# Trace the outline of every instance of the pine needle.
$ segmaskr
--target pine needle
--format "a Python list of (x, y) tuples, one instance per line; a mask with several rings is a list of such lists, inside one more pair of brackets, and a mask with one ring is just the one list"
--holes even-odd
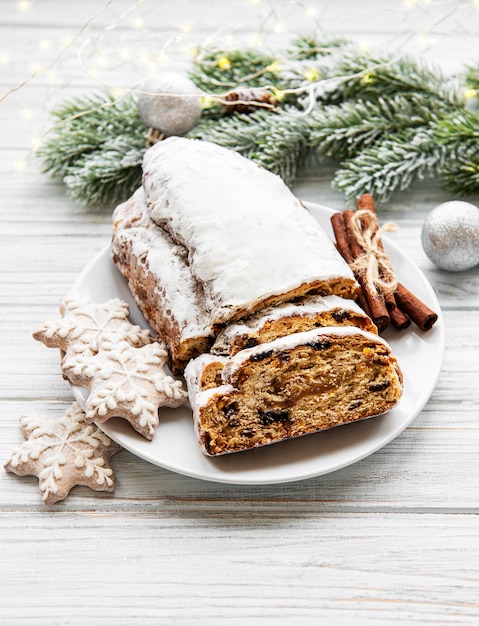
[(438, 70), (433, 70), (427, 65), (412, 59), (406, 55), (396, 58), (392, 55), (378, 55), (347, 50), (344, 55), (339, 56), (333, 71), (336, 76), (349, 76), (353, 78), (341, 82), (336, 95), (344, 99), (360, 98), (364, 100), (376, 100), (381, 97), (386, 98), (396, 95), (415, 94), (423, 94), (453, 106), (458, 106), (460, 102), (456, 81), (447, 80)]
[(441, 171), (447, 151), (435, 143), (432, 129), (427, 127), (416, 129), (408, 129), (361, 151), (357, 156), (342, 163), (342, 167), (337, 172), (333, 181), (333, 187), (339, 191), (343, 192), (349, 201), (354, 201), (363, 194), (369, 193), (379, 202), (386, 202), (395, 191), (402, 191), (406, 189), (416, 180), (437, 175)]

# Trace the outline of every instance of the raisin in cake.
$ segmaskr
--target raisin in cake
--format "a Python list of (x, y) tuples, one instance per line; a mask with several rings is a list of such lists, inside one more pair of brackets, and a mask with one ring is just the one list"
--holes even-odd
[(310, 213), (291, 192), (282, 179), (235, 152), (206, 141), (173, 137), (157, 143), (145, 153), (143, 165), (143, 185), (150, 216), (156, 224), (167, 231), (175, 241), (187, 250), (191, 273), (203, 287), (206, 305), (213, 325), (222, 325), (251, 314), (268, 305), (282, 303), (311, 293), (332, 294), (354, 299), (359, 289), (352, 272), (335, 248), (331, 240)]
[(375, 334), (352, 327), (324, 327), (305, 332), (296, 333), (239, 352), (232, 357), (203, 355), (188, 364), (185, 373), (197, 433), (203, 453), (212, 456), (250, 449), (383, 414), (397, 403), (402, 393), (402, 376), (396, 360), (386, 342)]
[(331, 326), (355, 326), (376, 334), (378, 333), (377, 328), (371, 319), (354, 301), (334, 296), (321, 296), (315, 295), (306, 297), (298, 301), (267, 308), (243, 320), (228, 325), (219, 333), (211, 350), (215, 355), (233, 355), (241, 350), (261, 344), (297, 332), (304, 332), (318, 327)]
[(130, 199), (116, 208), (113, 215), (114, 225), (111, 247), (113, 260), (128, 281), (129, 288), (145, 318), (156, 333), (160, 335), (167, 344), (170, 357), (170, 366), (175, 373), (182, 372), (189, 359), (209, 350), (214, 338), (210, 315), (206, 309), (203, 289), (190, 272), (186, 250), (174, 242), (168, 234), (151, 220), (146, 209), (143, 190), (141, 187)]

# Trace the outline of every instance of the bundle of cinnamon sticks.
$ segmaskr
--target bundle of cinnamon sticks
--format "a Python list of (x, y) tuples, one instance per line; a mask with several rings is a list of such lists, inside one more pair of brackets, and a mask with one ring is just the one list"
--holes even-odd
[(332, 215), (331, 221), (336, 240), (336, 247), (353, 271), (361, 288), (358, 298), (358, 303), (373, 320), (381, 333), (390, 325), (399, 330), (405, 329), (413, 322), (422, 330), (429, 330), (437, 320), (438, 315), (397, 280), (390, 258), (384, 250), (373, 199), (369, 194), (363, 194), (357, 202), (357, 211), (348, 210)]

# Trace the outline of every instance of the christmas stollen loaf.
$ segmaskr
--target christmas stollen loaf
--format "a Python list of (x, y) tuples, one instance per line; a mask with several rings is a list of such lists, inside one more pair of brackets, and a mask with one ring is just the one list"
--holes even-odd
[(171, 137), (156, 144), (146, 152), (143, 164), (143, 186), (150, 217), (157, 225), (166, 230), (177, 243), (185, 247), (192, 275), (203, 285), (206, 305), (213, 326), (223, 325), (251, 314), (268, 305), (282, 303), (311, 293), (332, 294), (353, 299), (358, 291), (358, 285), (351, 271), (321, 227), (280, 178), (233, 151), (209, 142), (177, 137)]
[(206, 142), (173, 137), (160, 142), (145, 152), (143, 186), (126, 202), (115, 209), (111, 257), (125, 277), (143, 315), (169, 348), (171, 367), (176, 374), (184, 371), (200, 446), (205, 454), (214, 456), (253, 448), (382, 414), (397, 404), (402, 392), (402, 375), (387, 343), (378, 336), (375, 324), (353, 301), (359, 289), (353, 273), (311, 214), (291, 193), (282, 180), (234, 152)]
[(314, 293), (339, 295), (349, 298), (356, 296), (358, 286), (350, 269), (320, 226), (279, 178), (234, 152), (207, 142), (174, 137), (160, 142), (146, 152), (144, 163), (143, 186), (127, 201), (116, 208), (113, 215), (112, 259), (127, 280), (131, 292), (149, 324), (166, 342), (170, 356), (170, 365), (175, 373), (181, 373), (189, 359), (209, 350), (217, 334), (231, 321), (250, 315), (271, 304), (279, 304)]
[(402, 393), (402, 376), (396, 360), (386, 342), (375, 334), (353, 327), (324, 327), (304, 332), (296, 333), (241, 351), (230, 357), (205, 354), (191, 361), (185, 370), (185, 374), (195, 427), (202, 450), (206, 455), (213, 456), (246, 450), (383, 414), (397, 403)]

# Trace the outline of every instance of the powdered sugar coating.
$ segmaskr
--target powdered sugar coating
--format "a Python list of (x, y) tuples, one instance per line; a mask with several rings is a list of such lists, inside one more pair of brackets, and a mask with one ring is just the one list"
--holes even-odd
[(169, 234), (153, 222), (148, 214), (144, 197), (144, 192), (141, 187), (128, 202), (115, 208), (114, 216), (116, 228), (112, 242), (112, 252), (119, 252), (124, 242), (128, 242), (132, 248), (133, 255), (147, 264), (150, 272), (156, 276), (157, 289), (161, 289), (161, 300), (163, 304), (164, 313), (178, 329), (182, 341), (195, 337), (212, 336), (210, 316), (206, 308), (203, 288), (192, 275), (188, 263), (186, 249), (172, 240)]
[(143, 165), (143, 184), (151, 218), (167, 230), (188, 249), (191, 271), (204, 286), (207, 306), (211, 312), (214, 323), (223, 323), (253, 311), (270, 297), (289, 293), (305, 285), (335, 278), (344, 278), (354, 283), (354, 275), (334, 247), (330, 239), (308, 211), (291, 192), (279, 177), (267, 171), (235, 152), (208, 142), (174, 137), (157, 143), (146, 152)]
[(364, 314), (364, 311), (352, 300), (339, 297), (335, 295), (323, 296), (314, 295), (308, 297), (301, 301), (292, 303), (287, 303), (274, 307), (269, 307), (252, 316), (243, 322), (247, 326), (251, 328), (257, 327), (264, 319), (277, 319), (298, 311), (305, 315), (309, 315), (320, 311), (324, 312), (332, 310), (336, 308), (347, 309), (359, 314)]

